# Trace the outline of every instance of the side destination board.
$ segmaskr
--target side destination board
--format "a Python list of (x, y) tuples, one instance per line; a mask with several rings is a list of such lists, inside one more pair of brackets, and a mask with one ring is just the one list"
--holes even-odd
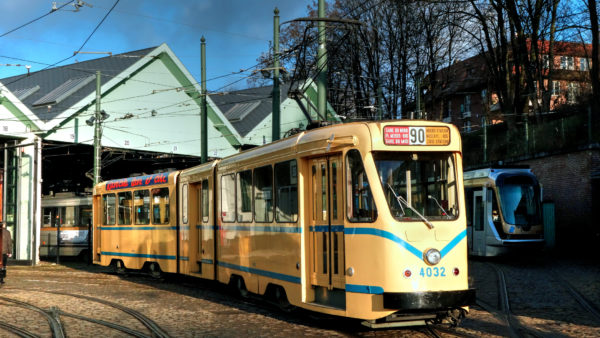
[(383, 131), (384, 135), (384, 144), (389, 145), (404, 145), (408, 146), (412, 145), (435, 146), (442, 146), (450, 144), (450, 132), (448, 127), (421, 127), (399, 126), (386, 126)]
[(106, 183), (105, 189), (108, 191), (120, 189), (124, 189), (134, 187), (148, 186), (160, 184), (164, 184), (168, 183), (168, 173), (161, 173), (157, 174), (143, 176), (133, 177), (108, 181)]

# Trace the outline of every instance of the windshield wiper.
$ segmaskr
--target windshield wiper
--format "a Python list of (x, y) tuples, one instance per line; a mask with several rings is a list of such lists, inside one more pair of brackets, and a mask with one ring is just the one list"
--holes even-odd
[(431, 195), (428, 195), (428, 199), (432, 199), (441, 210), (442, 211), (442, 215), (448, 217), (446, 218), (450, 218), (450, 216), (446, 211), (440, 204), (437, 200), (436, 198)]
[(412, 211), (427, 225), (429, 229), (433, 229), (434, 227), (435, 226), (420, 213), (407, 202), (403, 197), (397, 194), (389, 183), (388, 182), (388, 186), (394, 195), (398, 203), (401, 207), (404, 214), (404, 208), (402, 208), (402, 204), (403, 204)]

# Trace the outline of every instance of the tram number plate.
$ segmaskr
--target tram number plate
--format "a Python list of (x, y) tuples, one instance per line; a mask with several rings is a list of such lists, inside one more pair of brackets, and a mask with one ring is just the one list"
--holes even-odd
[(384, 143), (387, 145), (414, 145), (439, 146), (448, 145), (450, 142), (450, 135), (449, 128), (445, 127), (421, 127), (399, 126), (386, 126), (384, 129)]
[(446, 271), (445, 267), (428, 267), (424, 268), (422, 267), (419, 272), (419, 276), (424, 277), (446, 277)]

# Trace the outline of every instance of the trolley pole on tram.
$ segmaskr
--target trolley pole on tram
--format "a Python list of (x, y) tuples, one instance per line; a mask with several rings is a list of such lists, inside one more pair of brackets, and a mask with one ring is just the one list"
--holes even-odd
[(201, 38), (201, 163), (207, 163), (207, 145), (208, 139), (207, 134), (208, 130), (207, 125), (207, 100), (206, 77), (206, 57), (205, 53), (206, 45), (204, 35)]
[(100, 102), (101, 98), (101, 72), (96, 70), (96, 97), (95, 108), (94, 131), (94, 171), (93, 182), (94, 186), (99, 183), (100, 179), (101, 147), (101, 128), (100, 124), (101, 120), (101, 106)]
[(279, 73), (279, 69), (280, 65), (279, 60), (279, 11), (277, 7), (274, 10), (274, 28), (273, 51), (273, 57), (274, 61), (273, 68), (273, 81), (272, 104), (272, 142), (280, 139), (280, 100)]
[[(328, 73), (327, 62), (326, 37), (326, 26), (325, 21), (320, 20), (318, 23), (318, 40), (319, 44), (317, 54), (317, 59), (318, 81), (317, 85), (318, 91), (318, 100), (317, 105), (319, 116), (324, 116), (325, 122), (328, 120), (327, 115), (326, 103), (327, 101), (327, 71)], [(319, 0), (318, 5), (318, 19), (325, 19), (325, 0)]]

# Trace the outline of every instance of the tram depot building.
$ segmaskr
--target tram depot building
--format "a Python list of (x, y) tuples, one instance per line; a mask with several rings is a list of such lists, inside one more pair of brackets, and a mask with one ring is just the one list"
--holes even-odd
[[(100, 71), (100, 98), (102, 135), (101, 180), (161, 172), (189, 167), (199, 164), (201, 144), (200, 106), (201, 102), (200, 86), (167, 45), (163, 44), (157, 47), (104, 57), (22, 75), (0, 79), (0, 141), (3, 151), (0, 161), (2, 177), (2, 217), (13, 236), (14, 246), (12, 264), (35, 264), (39, 263), (40, 231), (42, 226), (41, 203), (43, 196), (52, 196), (66, 192), (77, 194), (90, 194), (92, 190), (95, 118), (97, 87), (97, 72)], [(207, 96), (208, 126), (208, 159), (226, 157), (246, 148), (271, 142), (272, 87), (262, 87)], [(281, 138), (302, 130), (316, 119), (316, 86), (312, 81), (292, 87), (284, 83), (281, 87)], [(328, 116), (337, 118), (329, 106)]]

